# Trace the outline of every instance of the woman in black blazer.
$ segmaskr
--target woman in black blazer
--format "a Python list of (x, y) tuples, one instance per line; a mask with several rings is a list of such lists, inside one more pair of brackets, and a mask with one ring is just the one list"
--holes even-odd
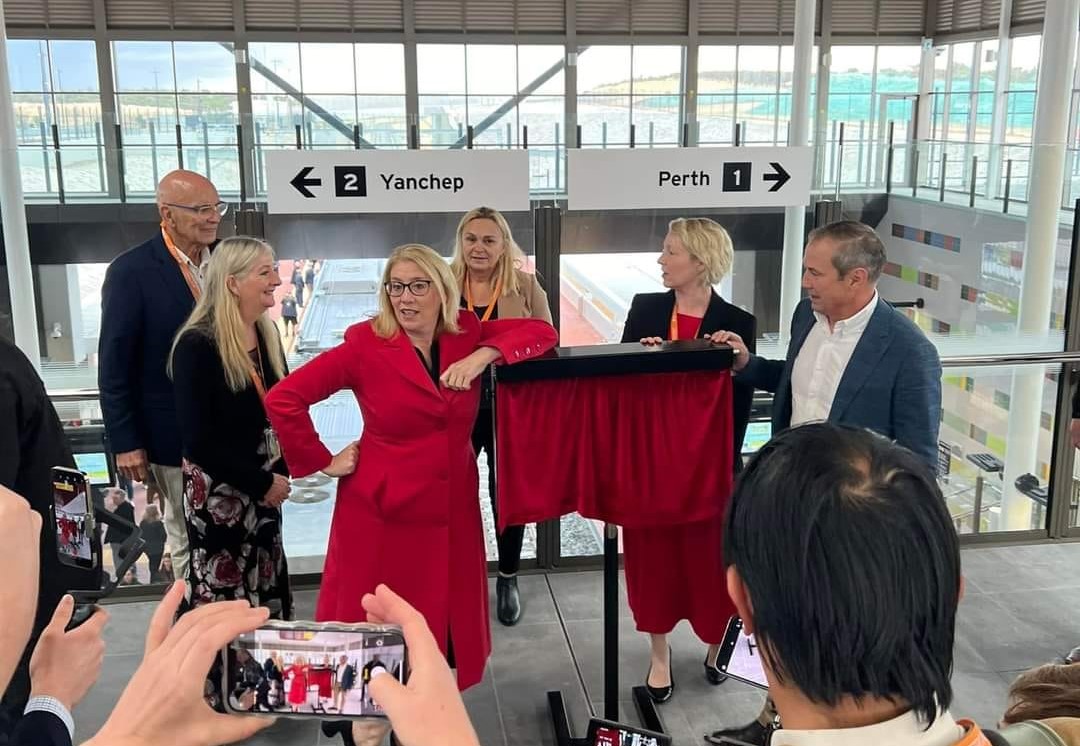
[(289, 619), (292, 614), (292, 599), (283, 544), (281, 510), (290, 488), (287, 469), (262, 403), (265, 393), (287, 373), (279, 332), (265, 311), (276, 304), (275, 291), (282, 281), (273, 268), (274, 256), (268, 244), (250, 237), (233, 237), (220, 242), (209, 263), (205, 288), (192, 315), (177, 334), (168, 369), (174, 383), (183, 453), (184, 506), (191, 551), (185, 609), (220, 600), (246, 599), (254, 606), (270, 607), (272, 618)]
[[(704, 664), (706, 677), (711, 684), (721, 684), (725, 677), (714, 664), (728, 619), (735, 611), (728, 598), (721, 549), (722, 510), (714, 520), (674, 526), (623, 529), (624, 564), (629, 600), (638, 629), (651, 635), (651, 662), (645, 686), (656, 702), (671, 699), (674, 688), (667, 635), (681, 619), (689, 619), (696, 633), (708, 646)], [(654, 344), (666, 340), (708, 337), (722, 330), (737, 330), (752, 350), (757, 328), (754, 316), (723, 300), (712, 288), (732, 269), (733, 249), (729, 235), (719, 224), (704, 217), (672, 220), (659, 261), (666, 292), (635, 295), (627, 316), (622, 341)], [(753, 387), (735, 381), (733, 386), (734, 462), (736, 472), (741, 468), (741, 448), (751, 408)], [(693, 454), (691, 458), (708, 458), (708, 454)]]

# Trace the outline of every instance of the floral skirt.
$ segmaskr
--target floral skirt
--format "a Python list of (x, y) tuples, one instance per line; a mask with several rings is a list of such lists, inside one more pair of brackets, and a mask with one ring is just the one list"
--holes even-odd
[(215, 601), (245, 599), (254, 606), (269, 607), (272, 618), (291, 620), (293, 606), (286, 559), (282, 539), (281, 509), (263, 506), (258, 500), (216, 479), (186, 459), (183, 464), (183, 484), (184, 506), (190, 546), (190, 565), (184, 611)]

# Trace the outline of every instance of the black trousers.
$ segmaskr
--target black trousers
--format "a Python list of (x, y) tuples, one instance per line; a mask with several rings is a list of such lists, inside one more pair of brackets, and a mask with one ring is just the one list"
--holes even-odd
[[(494, 434), (491, 409), (481, 407), (472, 435), (472, 442), (476, 453), (480, 456), (481, 450), (485, 453), (488, 472), (488, 485), (492, 511), (497, 525), (498, 519), (496, 500), (495, 475)], [(498, 569), (501, 574), (508, 575), (516, 574), (519, 570), (525, 526), (508, 526), (504, 531), (498, 534)]]

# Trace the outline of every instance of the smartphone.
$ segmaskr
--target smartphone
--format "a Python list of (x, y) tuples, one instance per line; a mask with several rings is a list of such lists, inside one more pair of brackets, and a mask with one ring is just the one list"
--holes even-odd
[(733, 615), (729, 621), (717, 660), (717, 667), (728, 676), (756, 687), (767, 690), (769, 685), (765, 675), (759, 650), (753, 635), (743, 634), (743, 624), (740, 617)]
[(300, 718), (339, 719), (386, 718), (385, 714), (369, 693), (368, 682), (382, 671), (403, 683), (407, 680), (408, 660), (404, 637), (399, 627), (390, 625), (271, 621), (254, 631), (237, 637), (223, 652), (223, 697), (230, 712)]
[(52, 513), (56, 534), (58, 557), (63, 564), (92, 571), (100, 565), (100, 550), (97, 542), (93, 506), (89, 496), (88, 480), (85, 474), (77, 470), (64, 467), (53, 467), (52, 472), (53, 494)]
[(623, 724), (592, 717), (590, 721), (585, 742), (587, 746), (671, 746), (673, 740), (669, 735), (639, 728), (634, 728)]

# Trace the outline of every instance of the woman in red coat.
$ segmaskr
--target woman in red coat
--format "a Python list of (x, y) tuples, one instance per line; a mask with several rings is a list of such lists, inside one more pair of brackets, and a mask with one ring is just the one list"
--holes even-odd
[[(480, 682), (490, 647), (484, 537), (478, 502), (478, 470), (470, 438), (481, 395), (478, 375), (494, 361), (515, 362), (539, 355), (554, 346), (557, 336), (550, 324), (530, 318), (480, 322), (473, 313), (458, 310), (460, 292), (446, 262), (428, 246), (408, 245), (396, 248), (387, 261), (376, 318), (350, 327), (341, 345), (318, 356), (271, 389), (265, 404), (292, 474), (302, 476), (321, 470), (340, 479), (316, 614), (317, 620), (365, 621), (361, 598), (384, 582), (421, 611), (457, 671), (460, 689)], [(334, 457), (320, 441), (307, 411), (310, 406), (346, 388), (356, 395), (364, 423), (361, 439)]]
[(297, 658), (285, 672), (285, 679), (290, 682), (288, 696), (288, 701), (292, 711), (297, 712), (307, 701), (308, 680), (309, 668), (303, 658)]

